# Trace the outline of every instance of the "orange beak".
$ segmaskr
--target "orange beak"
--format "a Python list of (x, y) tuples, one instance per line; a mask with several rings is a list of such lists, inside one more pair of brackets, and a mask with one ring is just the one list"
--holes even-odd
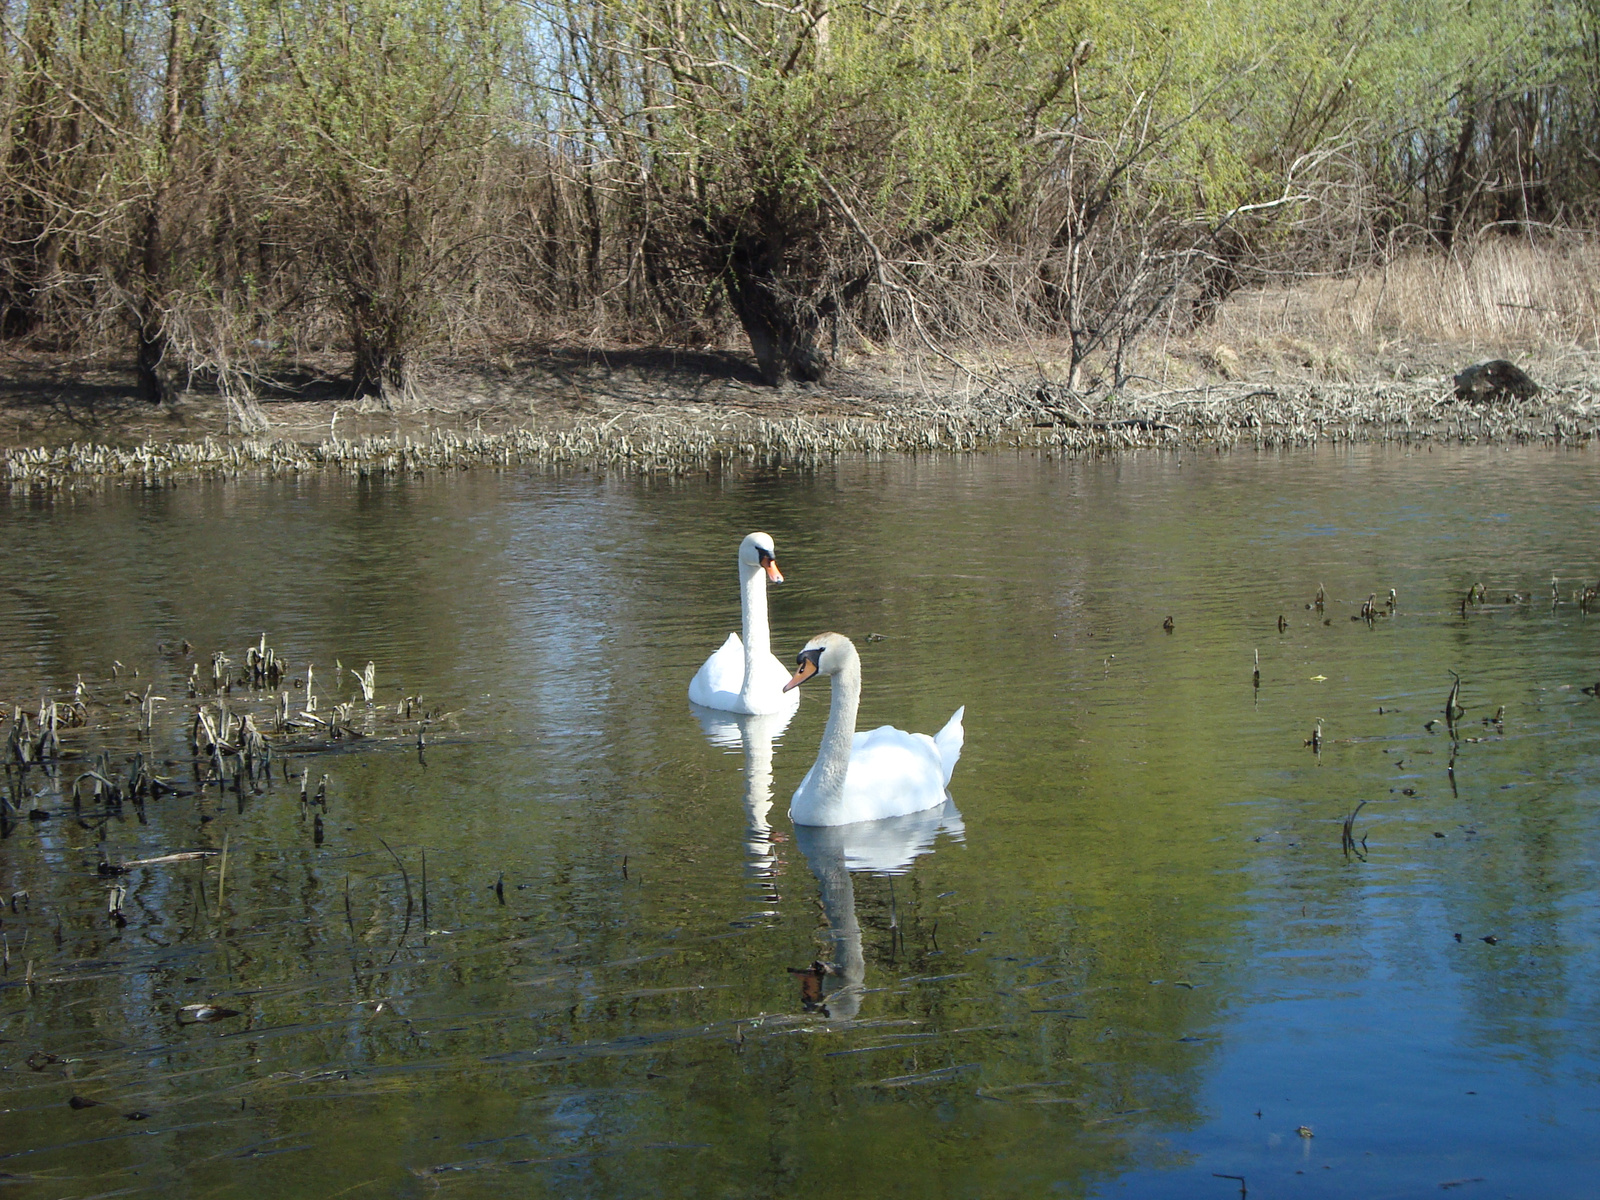
[(767, 558), (763, 565), (770, 583), (784, 583), (784, 578), (774, 558)]
[(787, 692), (799, 686), (817, 673), (818, 668), (816, 662), (809, 657), (801, 663), (798, 671), (782, 688), (782, 692)]

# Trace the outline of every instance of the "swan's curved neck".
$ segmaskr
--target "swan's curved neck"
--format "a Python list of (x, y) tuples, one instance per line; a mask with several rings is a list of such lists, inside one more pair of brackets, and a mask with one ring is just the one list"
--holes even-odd
[(843, 807), (845, 783), (852, 750), (860, 698), (861, 678), (859, 658), (852, 653), (846, 662), (833, 674), (829, 717), (823, 735), (817, 760), (812, 770), (803, 823), (824, 825), (840, 823), (839, 814)]
[(766, 577), (760, 565), (745, 563), (741, 558), (740, 569), (742, 636), (745, 659), (744, 691), (752, 686), (754, 676), (753, 665), (770, 655), (770, 638), (768, 618)]

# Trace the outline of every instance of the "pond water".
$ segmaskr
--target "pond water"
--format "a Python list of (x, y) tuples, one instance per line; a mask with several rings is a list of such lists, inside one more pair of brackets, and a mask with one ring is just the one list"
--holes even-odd
[[(823, 472), (674, 480), (483, 471), (390, 482), (231, 482), (0, 504), (0, 700), (30, 703), (83, 677), (97, 720), (130, 721), (126, 693), (166, 695), (143, 752), (187, 790), (98, 818), (70, 794), (85, 760), (3, 782), (20, 811), (0, 847), (0, 1168), (9, 1196), (770, 1195), (1319, 1197), (1592, 1195), (1600, 1159), (1600, 700), (1599, 612), (1582, 613), (1571, 592), (1600, 576), (1596, 451), (1478, 449), (1209, 455), (1145, 453), (1092, 462), (1009, 455), (839, 463)], [(795, 829), (787, 799), (814, 758), (830, 694), (811, 683), (792, 722), (702, 723), (684, 697), (690, 674), (739, 622), (734, 552), (750, 529), (772, 533), (788, 583), (771, 591), (773, 647), (786, 662), (820, 629), (852, 635), (863, 656), (862, 722), (933, 732), (963, 703), (967, 741), (944, 808), (875, 832)], [(349, 668), (375, 661), (380, 706), (416, 696), (438, 719), (419, 753), (413, 721), (329, 753), (279, 759), (292, 776), (239, 794), (192, 783), (185, 677), (221, 649), (237, 664), (262, 632), (329, 703), (357, 693)], [(227, 854), (99, 876), (97, 866), (227, 845)], [(179, 1020), (182, 1006), (205, 1003), (239, 1011), (220, 1021)], [(298, 773), (327, 786), (326, 812), (301, 803)], [(1451, 733), (1442, 717), (1455, 672), (1463, 714)]]

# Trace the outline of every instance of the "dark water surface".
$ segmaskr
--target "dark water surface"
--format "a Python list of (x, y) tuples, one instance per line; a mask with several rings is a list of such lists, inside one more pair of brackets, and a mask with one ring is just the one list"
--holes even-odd
[[(0, 1176), (7, 1197), (171, 1196), (1238, 1196), (1240, 1175), (1254, 1197), (1592, 1197), (1600, 1174), (1600, 700), (1600, 613), (1580, 614), (1571, 589), (1600, 577), (1600, 457), (1593, 451), (1470, 449), (1051, 462), (1029, 456), (840, 464), (830, 472), (690, 482), (481, 472), (392, 483), (244, 482), (0, 505), (0, 700), (31, 703), (77, 677), (118, 713), (127, 689), (168, 695), (150, 753), (187, 779), (185, 676), (219, 648), (237, 661), (261, 632), (331, 699), (355, 692), (332, 668), (376, 661), (380, 704), (413, 695), (460, 716), (420, 756), (409, 738), (293, 762), (330, 789), (322, 845), (291, 781), (247, 794), (169, 796), (100, 824), (74, 820), (69, 789), (83, 762), (3, 784), (26, 818), (0, 844)], [(789, 728), (703, 728), (683, 696), (690, 674), (738, 621), (734, 550), (754, 528), (773, 533), (789, 583), (772, 594), (773, 644), (786, 661), (821, 628), (854, 636), (865, 662), (862, 721), (932, 732), (965, 703), (967, 739), (946, 812), (860, 840), (794, 830), (787, 799), (814, 757), (829, 693), (812, 684)], [(150, 866), (104, 880), (96, 864), (224, 845), (229, 859)], [(238, 1018), (180, 1025), (176, 1009), (205, 1001), (241, 1010)], [(1438, 723), (1454, 670), (1465, 711), (1454, 738)], [(1369, 624), (1351, 616), (1393, 587), (1399, 609)], [(818, 982), (789, 972), (821, 957), (842, 971)], [(120, 881), (126, 928), (107, 919), (107, 893)], [(1461, 596), (1481, 581), (1490, 600), (1460, 615)], [(1322, 719), (1321, 756), (1303, 744)]]

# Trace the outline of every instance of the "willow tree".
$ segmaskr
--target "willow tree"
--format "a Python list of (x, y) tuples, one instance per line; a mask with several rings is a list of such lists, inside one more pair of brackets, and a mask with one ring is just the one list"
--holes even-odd
[(352, 395), (379, 397), (387, 406), (405, 406), (415, 398), (414, 357), (438, 341), (448, 305), (467, 303), (492, 228), (487, 205), (491, 156), (504, 129), (499, 92), (511, 6), (497, 0), (363, 0), (357, 5), (275, 3), (261, 11), (270, 34), (258, 68), (273, 80), (270, 103), (284, 198), (302, 217), (298, 233), (322, 266), (336, 294), (352, 344)]
[(869, 325), (920, 320), (917, 302), (890, 264), (911, 261), (953, 230), (985, 220), (1019, 178), (1029, 123), (1060, 98), (1060, 72), (1079, 36), (1068, 5), (1047, 2), (1025, 9), (997, 0), (918, 1), (881, 9), (811, 0), (789, 6), (743, 0), (567, 0), (558, 26), (572, 52), (574, 109), (594, 116), (632, 204), (649, 211), (657, 252), (688, 262), (719, 288), (747, 335), (766, 381), (821, 379), (832, 362), (825, 329), (848, 308)]

